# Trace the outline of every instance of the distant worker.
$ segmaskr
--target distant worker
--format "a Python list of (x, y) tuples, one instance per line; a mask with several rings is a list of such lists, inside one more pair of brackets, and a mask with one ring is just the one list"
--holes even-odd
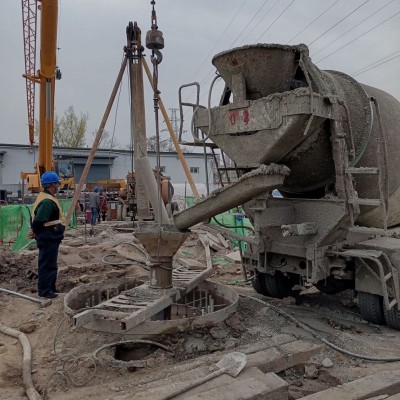
[(100, 197), (98, 191), (99, 193), (99, 189), (96, 185), (93, 190), (94, 191), (89, 194), (89, 206), (91, 210), (91, 224), (92, 230), (96, 223), (98, 216), (100, 205)]
[(98, 217), (98, 222), (101, 223), (101, 217), (103, 221), (105, 221), (107, 210), (108, 197), (107, 196), (104, 192), (104, 190), (103, 188), (99, 188), (100, 200), (100, 207)]
[(64, 236), (65, 226), (65, 221), (62, 209), (58, 200), (54, 197), (57, 192), (61, 182), (58, 176), (55, 172), (45, 172), (41, 178), (41, 183), (44, 189), (39, 194), (32, 208), (32, 219), (30, 237), (36, 239), (37, 246), (39, 250), (38, 265), (38, 296), (53, 299), (58, 297), (58, 293), (56, 289), (56, 282), (58, 271), (57, 259), (59, 246)]

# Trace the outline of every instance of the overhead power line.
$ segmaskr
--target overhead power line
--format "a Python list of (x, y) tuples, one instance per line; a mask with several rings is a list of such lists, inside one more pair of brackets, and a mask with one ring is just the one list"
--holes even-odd
[(217, 45), (218, 45), (225, 34), (244, 6), (248, 0), (244, 0), (242, 4), (236, 12), (217, 41), (216, 41), (214, 45), (205, 58), (191, 78), (191, 80), (195, 79), (195, 78), (198, 73), (209, 59), (209, 57), (215, 49)]
[(398, 53), (400, 53), (400, 50), (397, 51), (376, 61), (355, 71), (350, 74), (352, 76), (361, 73), (361, 71), (362, 71), (369, 68), (369, 67), (373, 66), (378, 63), (389, 58)]
[(363, 6), (371, 0), (366, 0), (366, 1), (349, 13), (336, 23), (332, 26), (326, 31), (324, 32), (311, 42), (310, 41), (309, 46), (314, 43), (338, 25)]
[(288, 44), (292, 41), (307, 29), (323, 15), (338, 3), (341, 0), (337, 0), (332, 4), (324, 11), (320, 14), (304, 28), (296, 34), (287, 42)]
[(234, 41), (230, 44), (229, 48), (233, 48), (232, 47), (241, 36), (243, 33), (255, 18), (258, 14), (265, 6), (269, 1), (270, 0), (265, 0), (263, 4), (256, 12), (251, 19), (247, 24), (241, 31), (237, 36)]
[[(384, 61), (380, 62), (379, 62), (380, 60), (372, 64), (376, 64), (368, 68), (365, 68), (359, 72), (355, 73), (350, 76), (354, 77), (360, 75), (370, 70), (387, 63), (399, 57), (400, 57), (400, 54), (397, 55), (392, 57)], [(395, 53), (392, 54), (400, 53), (399, 52), (399, 51)], [(380, 59), (383, 60), (388, 57), (384, 57), (386, 58)]]
[(392, 19), (399, 14), (400, 14), (400, 11), (391, 16), (380, 23), (376, 25), (372, 28), (363, 33), (337, 49), (326, 56), (325, 57), (318, 60), (315, 62), (319, 62), (324, 60), (337, 52), (342, 49), (346, 47), (350, 44), (377, 28), (386, 22)]
[(257, 24), (253, 24), (255, 25), (248, 31), (246, 35), (242, 40), (243, 43), (254, 31), (265, 19), (267, 16), (273, 9), (278, 2), (280, 0), (275, 0), (274, 4), (263, 14)]
[(327, 45), (326, 45), (321, 49), (317, 52), (313, 54), (313, 58), (314, 57), (321, 52), (329, 47), (329, 46), (337, 41), (345, 35), (359, 26), (366, 21), (374, 16), (378, 13), (383, 9), (389, 5), (396, 0), (391, 0), (391, 1), (382, 7), (377, 10), (372, 12), (369, 16), (361, 21), (357, 24), (351, 28), (334, 40), (332, 41)]
[(295, 0), (292, 0), (289, 4), (279, 15), (268, 27), (255, 41), (256, 42), (258, 42), (261, 37), (263, 37), (266, 32), (273, 26), (275, 22), (279, 20), (281, 16), (285, 13), (288, 8), (293, 4)]

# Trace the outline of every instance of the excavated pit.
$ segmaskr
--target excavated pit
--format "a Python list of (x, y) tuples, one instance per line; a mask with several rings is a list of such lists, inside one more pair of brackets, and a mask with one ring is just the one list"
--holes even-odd
[(132, 340), (113, 343), (103, 346), (96, 351), (95, 351), (93, 356), (96, 361), (102, 365), (111, 367), (132, 369), (137, 368), (144, 368), (154, 366), (156, 360), (161, 358), (172, 357), (172, 354), (169, 348), (160, 343), (146, 340)]

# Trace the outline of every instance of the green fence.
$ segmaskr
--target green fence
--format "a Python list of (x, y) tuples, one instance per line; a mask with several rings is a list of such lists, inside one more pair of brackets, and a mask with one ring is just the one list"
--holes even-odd
[[(243, 211), (239, 208), (236, 208), (223, 213), (216, 216), (211, 219), (210, 223), (214, 225), (218, 225), (231, 230), (236, 233), (242, 235), (247, 236), (254, 231), (251, 223), (249, 219), (245, 215)], [(186, 197), (186, 206), (189, 207), (193, 206), (196, 202), (196, 199), (193, 197)], [(235, 247), (239, 247), (239, 243), (237, 239), (231, 238), (230, 239)], [(246, 243), (241, 241), (241, 248), (243, 252), (246, 248)]]
[[(28, 238), (28, 233), (30, 229), (30, 216), (33, 205), (10, 205), (0, 207), (0, 240), (4, 243), (14, 243), (11, 250), (16, 251), (26, 248), (35, 241)], [(69, 209), (72, 199), (59, 199), (64, 213), (66, 215)], [(76, 228), (76, 216), (74, 212), (70, 225), (71, 228)]]

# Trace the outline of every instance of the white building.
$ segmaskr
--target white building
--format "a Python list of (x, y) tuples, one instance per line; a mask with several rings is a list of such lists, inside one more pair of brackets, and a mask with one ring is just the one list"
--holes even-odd
[[(22, 181), (19, 172), (34, 172), (34, 167), (37, 160), (38, 151), (36, 146), (9, 144), (0, 144), (0, 191), (7, 191), (16, 194), (22, 190)], [(129, 150), (114, 150), (98, 149), (89, 171), (87, 181), (94, 182), (100, 179), (125, 178), (134, 168), (133, 156)], [(207, 174), (204, 153), (183, 153), (195, 183), (206, 184), (208, 176), (210, 191), (214, 190), (218, 185), (214, 181), (214, 160), (212, 154), (207, 154)], [(165, 152), (160, 154), (160, 162), (161, 172), (165, 175), (171, 177), (172, 183), (186, 183), (187, 179), (177, 153), (173, 152)], [(54, 159), (64, 159), (73, 160), (75, 172), (75, 180), (79, 182), (90, 148), (53, 148)], [(156, 153), (148, 152), (149, 159), (153, 167), (157, 165)]]

